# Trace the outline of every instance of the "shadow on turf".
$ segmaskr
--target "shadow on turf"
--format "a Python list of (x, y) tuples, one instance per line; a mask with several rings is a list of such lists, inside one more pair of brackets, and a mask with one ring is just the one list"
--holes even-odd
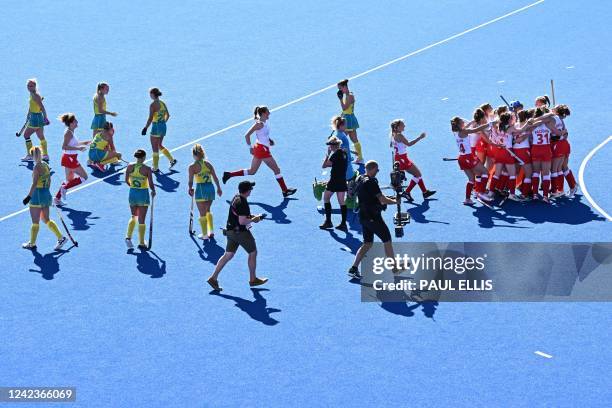
[(65, 250), (55, 251), (42, 255), (37, 249), (31, 250), (34, 257), (34, 263), (40, 270), (33, 269), (29, 269), (29, 271), (41, 274), (42, 278), (46, 280), (53, 280), (55, 275), (60, 271), (59, 258), (65, 254), (69, 252), (72, 247)]
[(451, 223), (442, 221), (430, 220), (425, 217), (425, 213), (430, 209), (430, 201), (437, 201), (437, 199), (433, 199), (429, 198), (430, 199), (425, 199), (422, 203), (418, 204), (414, 202), (410, 203), (413, 207), (407, 210), (409, 211), (411, 219), (411, 222), (422, 223), (420, 224), (435, 223), (448, 225)]
[(176, 192), (181, 183), (169, 177), (179, 172), (173, 169), (166, 173), (162, 173), (160, 172), (154, 173), (155, 180), (157, 183), (156, 185), (164, 191), (169, 192)]
[(120, 179), (122, 175), (120, 171), (124, 168), (116, 165), (110, 167), (110, 169), (104, 172), (102, 172), (96, 168), (90, 167), (92, 176), (99, 179), (104, 179), (104, 183), (105, 182), (111, 185), (115, 185), (117, 186), (122, 184), (122, 181)]
[(287, 208), (290, 201), (298, 200), (295, 198), (284, 198), (280, 204), (276, 206), (273, 206), (265, 203), (257, 202), (249, 202), (249, 206), (256, 206), (262, 208), (269, 216), (263, 221), (273, 221), (278, 224), (287, 224), (292, 223), (285, 213), (285, 209)]
[(200, 245), (200, 240), (194, 235), (190, 235), (190, 237), (198, 249), (198, 254), (202, 260), (209, 262), (215, 266), (219, 259), (223, 254), (225, 252), (223, 247), (219, 246), (214, 238), (211, 240), (201, 241), (203, 245)]
[[(501, 227), (504, 228), (529, 228), (531, 227), (513, 225), (522, 221), (526, 221), (533, 224), (540, 224), (548, 222), (557, 224), (578, 225), (587, 223), (593, 221), (606, 221), (606, 219), (597, 213), (589, 206), (582, 202), (582, 195), (577, 194), (573, 199), (563, 197), (553, 200), (551, 204), (547, 204), (543, 202), (530, 202), (520, 203), (511, 201), (507, 201), (502, 208), (496, 208), (492, 210), (486, 207), (482, 206), (475, 207), (474, 215), (478, 218), (479, 226), (485, 228)], [(511, 225), (503, 225), (495, 224), (496, 219)]]
[(252, 319), (260, 322), (268, 326), (274, 326), (280, 322), (272, 317), (271, 314), (281, 312), (281, 309), (267, 307), (267, 301), (260, 292), (269, 291), (269, 289), (261, 288), (251, 288), (254, 300), (249, 300), (236, 296), (228, 295), (218, 291), (211, 291), (210, 294), (215, 296), (234, 301), (236, 307), (247, 314)]
[(88, 223), (88, 220), (96, 220), (100, 218), (96, 216), (91, 216), (93, 212), (87, 211), (81, 211), (77, 210), (64, 206), (60, 208), (63, 213), (67, 213), (67, 217), (71, 220), (72, 224), (74, 230), (85, 230), (89, 229), (91, 225), (96, 225)]
[(154, 279), (163, 277), (166, 273), (166, 261), (162, 260), (156, 253), (150, 250), (146, 251), (136, 251), (133, 249), (129, 249), (127, 252), (128, 254), (136, 257), (137, 264), (137, 268), (140, 273), (147, 275)]
[[(346, 233), (337, 229), (321, 230), (322, 231), (327, 231), (334, 240), (343, 245), (340, 249), (355, 255), (363, 241), (358, 237), (362, 234), (362, 229), (358, 214), (351, 209), (348, 209), (347, 220), (349, 229)], [(340, 217), (341, 213), (339, 208), (332, 209), (332, 215), (337, 215), (331, 219), (337, 225), (340, 221)], [(317, 211), (322, 215), (321, 222), (325, 221), (323, 216), (324, 212), (323, 207), (318, 206)]]

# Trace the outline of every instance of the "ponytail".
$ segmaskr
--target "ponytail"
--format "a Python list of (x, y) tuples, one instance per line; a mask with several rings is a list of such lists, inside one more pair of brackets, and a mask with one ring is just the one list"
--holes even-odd
[(503, 112), (499, 117), (499, 130), (505, 133), (509, 127), (510, 122), (512, 118), (512, 114), (509, 112)]
[(461, 131), (461, 126), (462, 120), (460, 117), (456, 116), (452, 118), (450, 122), (451, 126), (451, 130), (454, 132), (458, 132)]
[(58, 119), (66, 125), (67, 127), (77, 119), (73, 113), (63, 113)]
[(254, 118), (256, 121), (259, 117), (259, 113), (260, 107), (258, 106), (256, 106), (254, 110)]
[(260, 106), (256, 106), (254, 110), (254, 119), (257, 120), (259, 119), (262, 113), (269, 113), (269, 109), (264, 105)]

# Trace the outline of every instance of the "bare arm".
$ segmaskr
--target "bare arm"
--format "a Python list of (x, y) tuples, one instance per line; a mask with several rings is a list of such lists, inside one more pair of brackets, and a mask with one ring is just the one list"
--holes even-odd
[(28, 194), (28, 196), (32, 196), (36, 188), (37, 183), (39, 178), (39, 171), (40, 173), (39, 167), (40, 166), (36, 165), (32, 173), (32, 184)]
[(39, 106), (43, 114), (44, 118), (47, 118), (47, 115), (46, 110), (43, 103), (43, 99), (38, 93), (34, 94), (34, 99), (35, 101)]
[(151, 125), (153, 118), (154, 114), (158, 111), (159, 111), (159, 107), (158, 105), (156, 110), (155, 107), (156, 102), (152, 102), (150, 105), (149, 114), (146, 124), (143, 130), (146, 135), (146, 129)]
[[(426, 137), (426, 133), (424, 132), (420, 134), (419, 137), (418, 137), (412, 141), (405, 143), (409, 146), (411, 146), (415, 144)], [(405, 139), (406, 138), (402, 135), (401, 137)]]
[(117, 114), (116, 112), (106, 111), (103, 106), (104, 98), (103, 96), (98, 95), (97, 99), (96, 97), (96, 101), (98, 108), (98, 112), (101, 114), (108, 114), (112, 116), (116, 116)]
[(253, 133), (257, 130), (260, 130), (263, 126), (263, 124), (259, 122), (255, 122), (247, 132), (245, 135), (246, 142), (250, 147), (251, 145), (251, 140), (250, 138), (252, 134)]
[(149, 188), (151, 191), (151, 196), (155, 198), (156, 192), (155, 186), (153, 182), (152, 173), (151, 169), (147, 166), (146, 168), (148, 181), (149, 183)]
[(387, 197), (381, 193), (380, 192), (377, 196), (377, 197), (379, 201), (382, 205), (391, 204), (396, 204), (396, 200), (395, 199), (391, 199)]
[(188, 189), (189, 195), (193, 195), (193, 183), (194, 179), (195, 169), (196, 164), (193, 164), (188, 167)]
[(127, 166), (125, 174), (125, 182), (128, 186), (132, 187), (131, 186), (129, 178), (129, 174), (133, 171), (133, 165), (131, 164)]
[(205, 164), (208, 168), (210, 172), (212, 178), (216, 186), (218, 195), (221, 196), (222, 192), (222, 190), (217, 176), (214, 168), (212, 164), (208, 161), (204, 161)]
[(344, 102), (344, 98), (339, 100), (343, 111), (350, 107), (350, 105), (354, 103), (355, 99), (353, 95), (349, 93), (346, 98), (346, 103)]

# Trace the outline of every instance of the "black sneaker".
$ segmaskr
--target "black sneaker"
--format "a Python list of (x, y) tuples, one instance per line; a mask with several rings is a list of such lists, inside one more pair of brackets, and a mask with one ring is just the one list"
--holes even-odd
[(410, 193), (405, 191), (401, 194), (401, 197), (405, 199), (407, 202), (412, 203), (414, 200)]
[(288, 197), (296, 193), (297, 189), (293, 188), (288, 188), (287, 190), (283, 191), (283, 197)]
[(357, 267), (355, 266), (353, 266), (349, 269), (348, 274), (349, 276), (355, 279), (361, 279), (362, 277)]
[(427, 191), (423, 192), (423, 198), (426, 199), (432, 196), (437, 192), (435, 191), (429, 190), (425, 190)]
[(223, 184), (227, 184), (226, 183), (231, 177), (230, 173), (228, 172), (224, 172), (222, 178), (222, 179)]
[(327, 220), (326, 221), (318, 227), (321, 229), (329, 229), (333, 228), (333, 225), (331, 221)]
[(335, 229), (340, 230), (344, 232), (347, 232), (348, 230), (346, 223), (342, 222), (336, 226), (335, 225)]

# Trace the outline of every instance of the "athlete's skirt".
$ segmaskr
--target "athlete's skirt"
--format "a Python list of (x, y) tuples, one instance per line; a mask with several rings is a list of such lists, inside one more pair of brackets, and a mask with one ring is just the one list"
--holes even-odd
[(496, 163), (509, 164), (515, 164), (515, 160), (513, 156), (509, 153), (508, 149), (500, 147), (495, 147), (495, 154), (494, 158)]
[(513, 152), (526, 164), (532, 163), (531, 152), (530, 148), (526, 147), (524, 148), (513, 148)]
[(258, 158), (260, 159), (264, 159), (272, 157), (269, 147), (258, 143), (255, 143), (254, 147), (253, 148), (253, 155)]
[(479, 162), (478, 158), (473, 154), (464, 154), (458, 156), (458, 164), (461, 170), (470, 170), (474, 168)]
[(61, 161), (61, 166), (72, 170), (77, 168), (81, 165), (78, 161), (78, 155), (76, 154), (67, 154), (65, 152), (62, 156)]
[(331, 179), (327, 182), (326, 186), (326, 190), (332, 192), (346, 192), (348, 189), (346, 180), (340, 179)]
[(195, 194), (195, 202), (213, 201), (215, 198), (215, 190), (214, 186), (212, 182), (208, 182), (204, 183), (196, 183)]
[(355, 115), (353, 114), (344, 114), (344, 113), (341, 115), (343, 119), (344, 118), (346, 122), (345, 127), (347, 131), (350, 131), (355, 130), (359, 128), (359, 124), (357, 119)]
[(481, 136), (476, 143), (475, 150), (478, 152), (482, 153), (486, 153), (487, 151), (488, 143), (485, 142)]
[(395, 154), (394, 159), (395, 162), (399, 162), (400, 168), (398, 168), (402, 171), (406, 171), (411, 168), (414, 164), (409, 158), (407, 154)]
[(531, 148), (531, 158), (533, 162), (537, 161), (546, 162), (552, 160), (552, 153), (550, 145), (533, 145)]
[(28, 115), (28, 119), (27, 126), (29, 128), (35, 129), (42, 128), (44, 125), (44, 116), (42, 112), (34, 113), (30, 112)]
[(571, 150), (569, 142), (565, 139), (554, 142), (553, 141), (552, 148), (552, 157), (555, 158), (567, 156), (569, 156), (571, 152)]
[(95, 114), (93, 120), (92, 119), (91, 129), (103, 129), (103, 128), (106, 123), (106, 114)]
[(150, 203), (149, 189), (137, 188), (130, 188), (129, 195), (129, 206), (139, 206), (148, 207)]
[(166, 122), (164, 121), (159, 121), (157, 122), (153, 122), (152, 125), (151, 134), (149, 135), (156, 137), (164, 137), (166, 134)]
[(105, 159), (107, 155), (107, 152), (103, 150), (91, 148), (89, 151), (89, 159), (93, 162), (98, 163)]
[(36, 188), (31, 198), (29, 205), (30, 207), (39, 208), (50, 207), (52, 202), (52, 197), (49, 188)]

